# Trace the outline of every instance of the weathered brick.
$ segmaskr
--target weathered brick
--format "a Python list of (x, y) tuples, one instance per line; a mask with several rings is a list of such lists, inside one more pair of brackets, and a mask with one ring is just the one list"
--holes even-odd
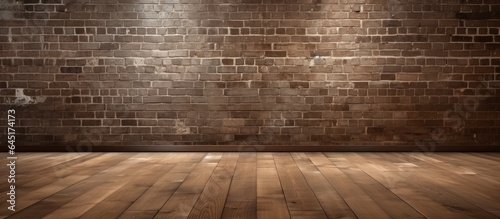
[[(462, 7), (457, 0), (445, 1), (432, 5), (425, 2), (391, 2), (394, 13), (382, 1), (358, 2), (350, 7), (346, 1), (278, 1), (247, 0), (238, 2), (218, 0), (204, 1), (164, 1), (152, 7), (158, 1), (123, 2), (122, 13), (110, 13), (116, 8), (104, 8), (95, 3), (73, 2), (70, 9), (59, 1), (24, 0), (14, 13), (38, 12), (5, 19), (0, 24), (0, 45), (2, 52), (0, 75), (0, 99), (3, 104), (20, 104), (19, 97), (28, 96), (34, 100), (18, 110), (24, 117), (23, 128), (33, 134), (21, 140), (24, 145), (55, 145), (65, 143), (63, 135), (52, 136), (47, 132), (73, 134), (83, 139), (83, 131), (100, 132), (89, 136), (107, 144), (159, 144), (166, 141), (172, 144), (346, 144), (415, 144), (414, 139), (429, 138), (432, 128), (451, 126), (442, 113), (477, 96), (479, 115), (469, 113), (472, 121), (465, 123), (465, 130), (481, 130), (498, 125), (497, 84), (500, 62), (498, 58), (500, 46), (498, 5), (493, 1), (474, 1)], [(449, 138), (446, 145), (492, 143), (499, 138), (478, 135), (481, 139)], [(94, 9), (92, 13), (72, 10), (81, 6)], [(492, 136), (500, 136), (497, 129), (488, 129)], [(225, 11), (220, 16), (213, 11)], [(473, 120), (481, 115), (481, 121)]]

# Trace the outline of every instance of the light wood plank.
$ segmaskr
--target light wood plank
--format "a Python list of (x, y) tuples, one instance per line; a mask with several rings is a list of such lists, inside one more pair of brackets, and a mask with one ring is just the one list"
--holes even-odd
[(328, 218), (357, 218), (354, 213), (345, 202), (342, 198), (321, 173), (317, 168), (304, 153), (292, 153), (292, 156), (297, 164), (312, 190), (313, 190), (321, 205)]
[(326, 216), (324, 211), (290, 211), (291, 217), (293, 219), (328, 219), (328, 217)]
[(314, 193), (309, 186), (303, 176), (300, 170), (297, 166), (295, 162), (292, 158), (289, 153), (275, 153), (274, 155), (277, 169), (280, 180), (287, 203), (288, 207), (290, 211), (316, 211), (323, 210), (317, 199)]
[[(348, 169), (342, 169), (342, 171), (349, 177), (373, 199), (376, 200), (377, 204), (389, 215), (394, 218), (426, 218), (418, 212), (413, 208), (381, 184), (368, 175), (367, 173), (358, 168), (350, 168)], [(366, 163), (366, 160), (362, 159), (362, 156), (358, 154), (346, 154), (345, 156), (347, 160), (355, 164), (362, 163)]]
[(221, 218), (222, 213), (229, 189), (229, 187), (237, 162), (239, 154), (237, 153), (225, 153), (222, 157), (218, 165), (206, 185), (204, 189), (188, 217), (189, 219), (206, 218)]
[[(222, 153), (214, 153), (216, 154), (209, 153), (200, 161), (176, 190), (169, 200), (164, 205), (160, 210), (155, 218), (186, 218), (192, 210), (195, 204), (215, 169), (222, 156)], [(174, 168), (173, 171), (178, 172), (182, 172), (182, 170)]]
[(172, 219), (184, 219), (188, 217), (200, 195), (201, 194), (189, 193), (176, 193), (178, 194), (173, 194), (166, 204), (163, 206), (155, 217), (155, 219), (161, 219), (165, 218)]
[(157, 213), (157, 211), (127, 211), (120, 215), (119, 219), (150, 219), (154, 217)]
[(212, 174), (214, 170), (217, 165), (217, 163), (199, 163), (195, 169), (190, 173), (184, 181), (179, 187), (176, 191), (176, 193), (201, 193), (207, 182)]
[[(421, 184), (415, 183), (423, 179), (419, 172), (415, 171), (410, 174), (404, 173), (402, 174), (396, 171), (367, 171), (368, 174), (405, 201), (427, 218), (475, 218), (473, 217), (467, 216), (466, 212), (460, 212), (456, 210), (464, 207), (463, 203), (455, 203), (452, 196), (443, 197), (441, 194), (444, 190), (434, 190), (435, 186), (432, 182)], [(384, 159), (384, 162), (390, 162), (391, 160), (390, 155), (385, 155), (378, 159)], [(436, 160), (430, 159), (425, 159), (430, 162), (436, 162)], [(435, 180), (439, 180), (438, 176)], [(448, 201), (447, 198), (451, 198)]]
[(241, 153), (238, 162), (230, 187), (226, 203), (223, 211), (222, 218), (232, 219), (233, 218), (256, 218), (257, 204), (257, 184), (256, 178), (257, 170), (255, 153)]
[[(390, 216), (377, 204), (377, 200), (372, 199), (368, 194), (353, 181), (340, 169), (335, 166), (331, 165), (323, 165), (317, 167), (320, 171), (330, 183), (338, 192), (345, 201), (358, 217), (363, 218), (390, 218)], [(318, 159), (319, 160), (324, 160), (320, 154), (314, 156), (310, 156), (311, 161)], [(344, 168), (353, 166), (352, 164), (344, 161), (343, 160), (342, 164)]]
[[(153, 165), (159, 160), (150, 160), (153, 154), (147, 153), (142, 154), (138, 154), (120, 163), (93, 176), (84, 182), (88, 184), (102, 183), (65, 204), (59, 208), (44, 217), (47, 218), (51, 218), (58, 217), (62, 218), (79, 217), (117, 190), (124, 186), (128, 180), (129, 180), (133, 177), (142, 177), (144, 179), (154, 180), (156, 179), (147, 177), (158, 173), (165, 169), (170, 169), (173, 165), (168, 166), (162, 165)], [(149, 169), (144, 170), (144, 166), (148, 166), (151, 165)], [(137, 158), (140, 162), (135, 162)]]
[(265, 218), (282, 219), (291, 218), (288, 210), (287, 205), (275, 165), (272, 153), (259, 153), (257, 156), (257, 161), (258, 165), (257, 172), (257, 218)]
[[(0, 209), (0, 218), (30, 218), (35, 215), (39, 218), (242, 218), (431, 218), (500, 218), (500, 177), (497, 173), (500, 165), (500, 153), (319, 153), (257, 153), (253, 152), (227, 153), (19, 153), (16, 189), (17, 199), (16, 207), (18, 211), (14, 214), (5, 208)], [(1, 166), (0, 170), (7, 172), (6, 166)]]
[[(105, 177), (104, 179), (93, 176), (106, 169), (110, 168), (126, 160), (130, 157), (134, 156), (134, 154), (125, 154), (123, 155), (110, 153), (102, 156), (99, 158), (107, 158), (100, 160), (101, 162), (94, 168), (80, 170), (77, 175), (71, 176), (71, 180), (63, 180), (62, 184), (52, 184), (36, 190), (27, 194), (22, 192), (22, 186), (19, 190), (19, 197), (23, 197), (17, 206), (18, 212), (11, 217), (13, 218), (20, 218), (27, 217), (34, 214), (38, 215), (42, 217), (50, 213), (75, 198), (91, 189), (100, 183), (99, 180), (105, 180), (112, 176)], [(74, 178), (80, 178), (81, 180), (74, 184)], [(0, 215), (5, 213), (0, 208)], [(85, 182), (87, 181), (92, 181), (89, 183)]]
[(130, 206), (127, 211), (159, 211), (166, 202), (182, 182), (187, 176), (187, 173), (167, 173), (155, 183)]

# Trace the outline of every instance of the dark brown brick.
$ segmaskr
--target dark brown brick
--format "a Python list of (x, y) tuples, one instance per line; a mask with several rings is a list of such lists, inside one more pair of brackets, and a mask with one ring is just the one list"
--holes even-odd
[(61, 73), (81, 73), (83, 72), (83, 68), (81, 67), (61, 67), (60, 70)]
[(266, 57), (285, 57), (287, 56), (287, 52), (285, 51), (266, 51), (265, 54)]
[(122, 120), (121, 123), (122, 126), (137, 126), (137, 120)]

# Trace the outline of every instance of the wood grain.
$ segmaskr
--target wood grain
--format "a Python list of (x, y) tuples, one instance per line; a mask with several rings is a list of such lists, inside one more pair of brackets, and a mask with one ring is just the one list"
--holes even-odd
[[(349, 207), (338, 193), (321, 173), (315, 165), (311, 161), (307, 155), (303, 153), (292, 153), (292, 156), (303, 174), (309, 185), (314, 192), (320, 203), (326, 215), (330, 218), (356, 218), (355, 214)], [(329, 165), (328, 161), (325, 165)], [(294, 213), (297, 214), (298, 212)]]
[(199, 198), (195, 204), (191, 212), (188, 217), (188, 219), (206, 218), (221, 218), (228, 192), (231, 181), (237, 162), (239, 154), (237, 153), (225, 153), (220, 160), (218, 165), (211, 176)]
[(290, 211), (316, 211), (323, 210), (317, 199), (314, 193), (307, 183), (302, 173), (289, 153), (276, 153), (275, 155), (276, 167), (287, 203), (288, 207)]
[[(256, 152), (228, 153), (135, 153), (22, 153), (17, 160), (19, 168), (16, 184), (16, 213), (11, 212), (5, 207), (0, 208), (0, 218), (167, 218), (171, 219), (268, 218), (276, 219), (285, 218), (483, 218), (500, 218), (500, 176), (497, 171), (500, 166), (500, 153), (336, 153), (306, 152), (284, 153)], [(7, 193), (7, 183), (2, 182), (2, 192)], [(8, 168), (1, 166), (0, 171), (6, 172)]]
[(222, 216), (222, 218), (230, 219), (235, 218), (249, 219), (256, 218), (257, 206), (257, 170), (255, 153), (241, 153), (235, 171), (233, 178), (231, 182), (230, 188)]

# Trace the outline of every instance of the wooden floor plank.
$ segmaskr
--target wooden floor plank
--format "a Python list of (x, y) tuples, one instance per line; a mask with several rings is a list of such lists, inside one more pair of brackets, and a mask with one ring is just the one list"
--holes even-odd
[[(93, 172), (86, 170), (83, 174), (83, 169), (76, 167), (80, 164), (68, 167), (69, 171), (73, 174), (68, 174), (62, 178), (56, 177), (51, 179), (50, 183), (46, 185), (45, 183), (37, 185), (28, 183), (21, 186), (17, 186), (17, 191), (16, 192), (18, 197), (24, 197), (18, 200), (16, 207), (18, 212), (22, 211), (23, 209), (36, 203), (50, 196), (92, 176), (96, 174), (105, 169), (105, 165), (103, 168), (93, 168)], [(135, 156), (133, 154), (125, 155), (112, 154), (108, 154), (95, 158), (96, 161), (102, 162), (106, 164), (109, 164), (108, 168), (126, 159), (131, 156)], [(0, 209), (0, 215), (5, 214), (4, 209)]]
[(196, 193), (178, 193), (172, 195), (165, 205), (163, 206), (155, 217), (155, 219), (171, 218), (174, 219), (184, 219), (188, 217), (200, 195)]
[[(22, 153), (18, 155), (16, 174), (16, 213), (9, 211), (5, 208), (0, 208), (0, 218), (174, 218), (251, 218), (433, 218), (500, 218), (500, 176), (497, 171), (500, 166), (500, 153), (403, 153), (399, 152), (383, 153), (324, 153), (318, 152), (296, 153), (243, 152), (239, 153), (155, 153)], [(2, 192), (6, 193), (7, 182), (0, 182)], [(0, 166), (0, 171), (7, 172), (7, 166)]]
[[(415, 174), (410, 176), (409, 184), (417, 188), (422, 193), (444, 206), (451, 211), (460, 214), (464, 217), (468, 216), (471, 218), (481, 218), (488, 219), (499, 218), (493, 215), (469, 202), (469, 198), (466, 194), (465, 196), (456, 195), (464, 192), (456, 189), (461, 189), (461, 188), (445, 181), (440, 178), (443, 174), (448, 174), (444, 172), (440, 174), (431, 174), (430, 171), (420, 171)], [(482, 205), (490, 207), (489, 210), (495, 210), (499, 209), (498, 205), (493, 204), (491, 205)], [(442, 183), (446, 184), (444, 187)]]
[[(169, 156), (169, 154), (160, 153), (150, 156), (136, 157), (128, 160), (135, 161), (136, 165), (132, 168), (129, 168), (128, 173), (121, 181), (126, 183), (125, 185), (89, 210), (79, 218), (116, 218), (122, 214), (128, 208), (138, 200), (142, 196), (147, 193), (154, 184), (158, 184), (165, 183), (165, 181), (172, 181), (181, 180), (176, 177), (182, 178), (189, 173), (176, 172), (172, 173), (173, 168), (178, 165), (170, 161), (175, 161), (179, 162), (183, 158)], [(149, 168), (152, 166), (156, 166), (156, 168)], [(165, 157), (169, 158), (166, 161)]]
[(276, 168), (273, 155), (272, 153), (259, 153), (257, 156), (257, 166), (258, 164), (257, 173), (257, 218), (290, 219), (290, 214), (288, 210), (286, 201), (283, 192), (279, 177)]
[(297, 165), (289, 153), (275, 153), (274, 155), (277, 169), (280, 180), (287, 203), (288, 207), (290, 211), (319, 211), (323, 210), (316, 197), (314, 193), (307, 183), (305, 179)]
[(120, 215), (119, 219), (150, 219), (154, 217), (157, 213), (157, 211), (127, 211)]
[(221, 218), (224, 207), (226, 201), (229, 188), (231, 181), (237, 162), (239, 154), (237, 153), (225, 153), (222, 157), (206, 185), (203, 191), (194, 206), (188, 217), (189, 219), (206, 218)]
[(274, 159), (273, 154), (268, 152), (263, 152), (265, 153), (258, 153), (256, 157), (257, 161), (257, 167), (260, 168), (276, 168)]
[[(70, 154), (66, 156), (62, 153), (49, 153), (49, 155), (45, 157), (39, 157), (40, 161), (46, 161), (47, 164), (53, 166), (47, 166), (44, 168), (37, 168), (41, 166), (39, 166), (37, 161), (32, 161), (35, 163), (25, 162), (22, 158), (16, 162), (23, 164), (16, 168), (16, 185), (24, 188), (31, 187), (39, 188), (43, 186), (48, 185), (59, 179), (67, 176), (74, 173), (74, 171), (78, 171), (76, 166), (86, 161), (90, 160), (94, 158), (102, 155), (101, 153), (89, 154), (85, 154), (79, 153), (74, 155)], [(24, 171), (24, 169), (35, 169), (36, 166), (37, 172), (29, 171)], [(0, 186), (7, 186), (7, 181), (0, 183)], [(50, 157), (50, 154), (54, 154), (56, 157)]]
[(275, 168), (257, 168), (257, 218), (264, 218), (285, 219), (290, 218), (290, 216), (284, 194), (283, 193), (278, 175), (278, 174)]
[[(20, 211), (10, 217), (12, 218), (27, 218), (31, 215), (37, 215), (41, 217), (45, 216), (60, 207), (88, 191), (103, 182), (99, 180), (105, 180), (113, 176), (109, 175), (104, 178), (93, 176), (106, 169), (110, 168), (126, 160), (130, 157), (134, 156), (134, 154), (123, 155), (119, 154), (107, 154), (103, 155), (109, 159), (104, 160), (93, 168), (80, 171), (84, 174), (88, 174), (92, 177), (85, 178), (77, 183), (66, 188), (62, 188), (55, 194), (30, 197), (31, 198), (26, 200), (31, 204), (37, 203), (36, 205), (24, 206), (20, 204)], [(40, 200), (35, 200), (39, 198), (43, 198)], [(46, 192), (42, 190), (41, 192)], [(32, 195), (30, 194), (25, 196)]]
[(217, 163), (199, 163), (195, 169), (190, 173), (184, 181), (179, 187), (176, 191), (176, 193), (201, 193), (206, 184), (213, 172), (213, 171), (217, 165)]
[[(72, 216), (72, 217), (81, 216), (87, 211), (91, 209), (117, 190), (123, 187), (126, 183), (125, 179), (130, 179), (133, 177), (138, 177), (147, 175), (160, 170), (159, 165), (147, 171), (143, 171), (145, 166), (153, 163), (144, 160), (152, 156), (152, 154), (144, 153), (139, 153), (130, 157), (122, 162), (98, 173), (81, 182), (81, 184), (86, 184), (93, 185), (100, 183), (95, 187), (82, 194), (75, 199), (69, 201), (59, 208), (46, 216), (48, 218), (60, 217), (64, 218)], [(58, 195), (68, 191), (64, 190), (55, 195)], [(134, 159), (142, 159), (139, 163)], [(79, 186), (78, 184), (74, 186)]]
[[(317, 167), (320, 171), (341, 196), (353, 211), (357, 217), (364, 218), (392, 218), (378, 205), (377, 200), (373, 199), (338, 167), (333, 165), (323, 165)], [(317, 155), (310, 157), (312, 161), (317, 159), (322, 160), (321, 155)], [(348, 163), (343, 161), (342, 167), (352, 167), (353, 164)]]
[(121, 188), (125, 183), (106, 183), (88, 191), (77, 198), (76, 198), (59, 208), (44, 217), (48, 219), (53, 218), (67, 218), (78, 217), (82, 215), (87, 211), (96, 205), (112, 193)]
[[(34, 173), (39, 173), (47, 169), (52, 170), (62, 169), (65, 167), (70, 166), (74, 164), (80, 163), (86, 160), (91, 159), (101, 154), (93, 153), (51, 153), (48, 157), (44, 157), (44, 158), (32, 161), (32, 162), (36, 162), (36, 166), (33, 167), (26, 170), (26, 173), (32, 173), (28, 175), (32, 175)], [(25, 173), (22, 170), (21, 168), (21, 173)]]
[[(456, 211), (457, 208), (461, 210), (457, 212), (473, 217), (490, 218), (500, 217), (499, 216), (488, 212), (500, 211), (500, 206), (494, 203), (500, 203), (500, 187), (490, 186), (493, 185), (479, 176), (482, 174), (464, 174), (460, 171), (454, 171), (457, 169), (447, 167), (442, 169), (435, 165), (431, 165), (433, 170), (424, 169), (407, 176), (413, 185), (419, 186), (418, 190), (424, 193), (430, 193), (428, 196), (445, 206), (449, 207), (450, 211)], [(461, 160), (454, 160), (444, 155), (431, 155), (436, 159), (441, 161), (440, 166), (444, 165), (441, 163), (448, 163), (443, 166), (451, 165), (459, 165), (463, 163)], [(386, 160), (391, 160), (392, 156), (386, 156)], [(448, 177), (441, 177), (445, 175)], [(498, 192), (491, 192), (496, 190)]]
[(256, 218), (257, 204), (257, 183), (256, 178), (257, 170), (255, 153), (241, 153), (238, 162), (230, 187), (226, 203), (223, 211), (222, 218), (232, 219), (233, 218)]
[[(102, 184), (99, 185), (62, 206), (62, 207), (47, 215), (46, 218), (62, 217), (61, 218), (79, 217), (109, 196), (110, 195), (121, 188), (133, 177), (145, 176), (142, 165), (143, 166), (154, 164), (150, 162), (137, 162), (133, 159), (144, 157), (151, 157), (151, 154), (139, 154), (132, 157), (121, 163), (103, 171), (93, 176), (99, 179)], [(159, 171), (161, 167), (157, 166), (150, 169), (149, 171)], [(94, 180), (90, 179), (86, 182), (91, 184)]]
[[(425, 217), (393, 193), (362, 170), (358, 168), (350, 168), (348, 169), (342, 169), (342, 171), (349, 177), (362, 189), (373, 199), (376, 200), (377, 204), (389, 215), (394, 218), (425, 218)], [(366, 163), (366, 160), (362, 159), (359, 154), (345, 154), (346, 159), (351, 162), (355, 164), (362, 163)]]
[[(121, 163), (111, 168), (105, 170), (95, 175), (103, 183), (98, 186), (83, 194), (64, 205), (62, 207), (47, 215), (46, 218), (51, 218), (58, 217), (62, 218), (79, 217), (92, 208), (97, 205), (106, 198), (113, 193), (124, 186), (132, 177), (140, 177), (144, 180), (154, 181), (157, 174), (169, 170), (174, 165), (156, 165), (160, 159), (152, 159), (156, 155), (147, 153), (145, 154), (138, 154), (138, 156), (134, 156)], [(149, 166), (151, 167), (144, 171), (144, 166)], [(102, 180), (108, 177), (106, 176), (114, 176), (107, 179), (109, 180)], [(90, 179), (87, 183), (92, 183)], [(153, 177), (147, 177), (149, 176), (155, 176)]]
[(473, 155), (496, 162), (500, 162), (500, 152), (493, 152), (489, 153), (470, 153)]
[[(187, 167), (192, 170), (188, 172), (189, 174), (180, 185), (159, 211), (155, 218), (187, 218), (189, 214), (192, 210), (195, 204), (210, 178), (222, 157), (222, 153), (209, 153), (204, 155), (202, 159), (196, 165), (194, 168), (190, 165), (186, 165), (182, 163), (177, 164), (183, 167)], [(181, 168), (173, 168), (172, 171), (177, 172), (183, 172)], [(195, 162), (194, 158), (189, 160)]]
[(479, 178), (483, 181), (488, 181), (487, 185), (491, 185), (495, 187), (500, 187), (500, 174), (496, 174), (491, 171), (491, 165), (497, 164), (500, 169), (498, 162), (488, 162), (483, 159), (480, 161), (483, 163), (476, 163), (476, 156), (468, 156), (468, 159), (463, 159), (464, 157), (457, 156), (457, 154), (453, 153), (446, 154), (433, 154), (433, 156), (449, 165), (454, 166), (463, 170), (462, 172), (458, 173), (461, 176), (467, 177), (468, 176), (476, 176), (473, 178)]
[[(465, 205), (462, 203), (455, 203), (453, 196), (443, 197), (441, 196), (442, 190), (433, 190), (437, 187), (432, 182), (420, 184), (414, 182), (422, 180), (422, 179), (418, 171), (415, 171), (410, 174), (406, 173), (400, 173), (396, 171), (367, 171), (368, 174), (402, 199), (427, 218), (475, 218), (469, 216), (463, 212), (456, 211)], [(384, 162), (391, 162), (391, 155), (386, 155), (379, 158), (380, 159), (384, 159)], [(372, 160), (371, 160), (371, 162), (377, 162)], [(432, 162), (436, 162), (433, 159)], [(470, 206), (467, 208), (471, 209)], [(394, 163), (393, 165), (398, 165)]]
[(257, 157), (257, 153), (253, 152), (245, 152), (240, 154), (238, 162), (241, 163), (256, 163)]
[(328, 219), (324, 211), (290, 211), (291, 217), (293, 219)]
[(254, 201), (227, 201), (224, 207), (223, 213), (222, 216), (223, 219), (231, 219), (235, 218), (244, 219), (253, 219), (257, 218), (257, 205), (256, 200)]
[(312, 190), (313, 190), (321, 205), (326, 215), (330, 218), (356, 218), (355, 214), (352, 211), (342, 198), (321, 173), (315, 165), (313, 164), (305, 153), (292, 153), (292, 156), (297, 164)]
[(127, 211), (159, 211), (166, 202), (182, 182), (187, 176), (187, 173), (167, 173), (156, 182), (136, 200), (134, 202), (128, 209)]

